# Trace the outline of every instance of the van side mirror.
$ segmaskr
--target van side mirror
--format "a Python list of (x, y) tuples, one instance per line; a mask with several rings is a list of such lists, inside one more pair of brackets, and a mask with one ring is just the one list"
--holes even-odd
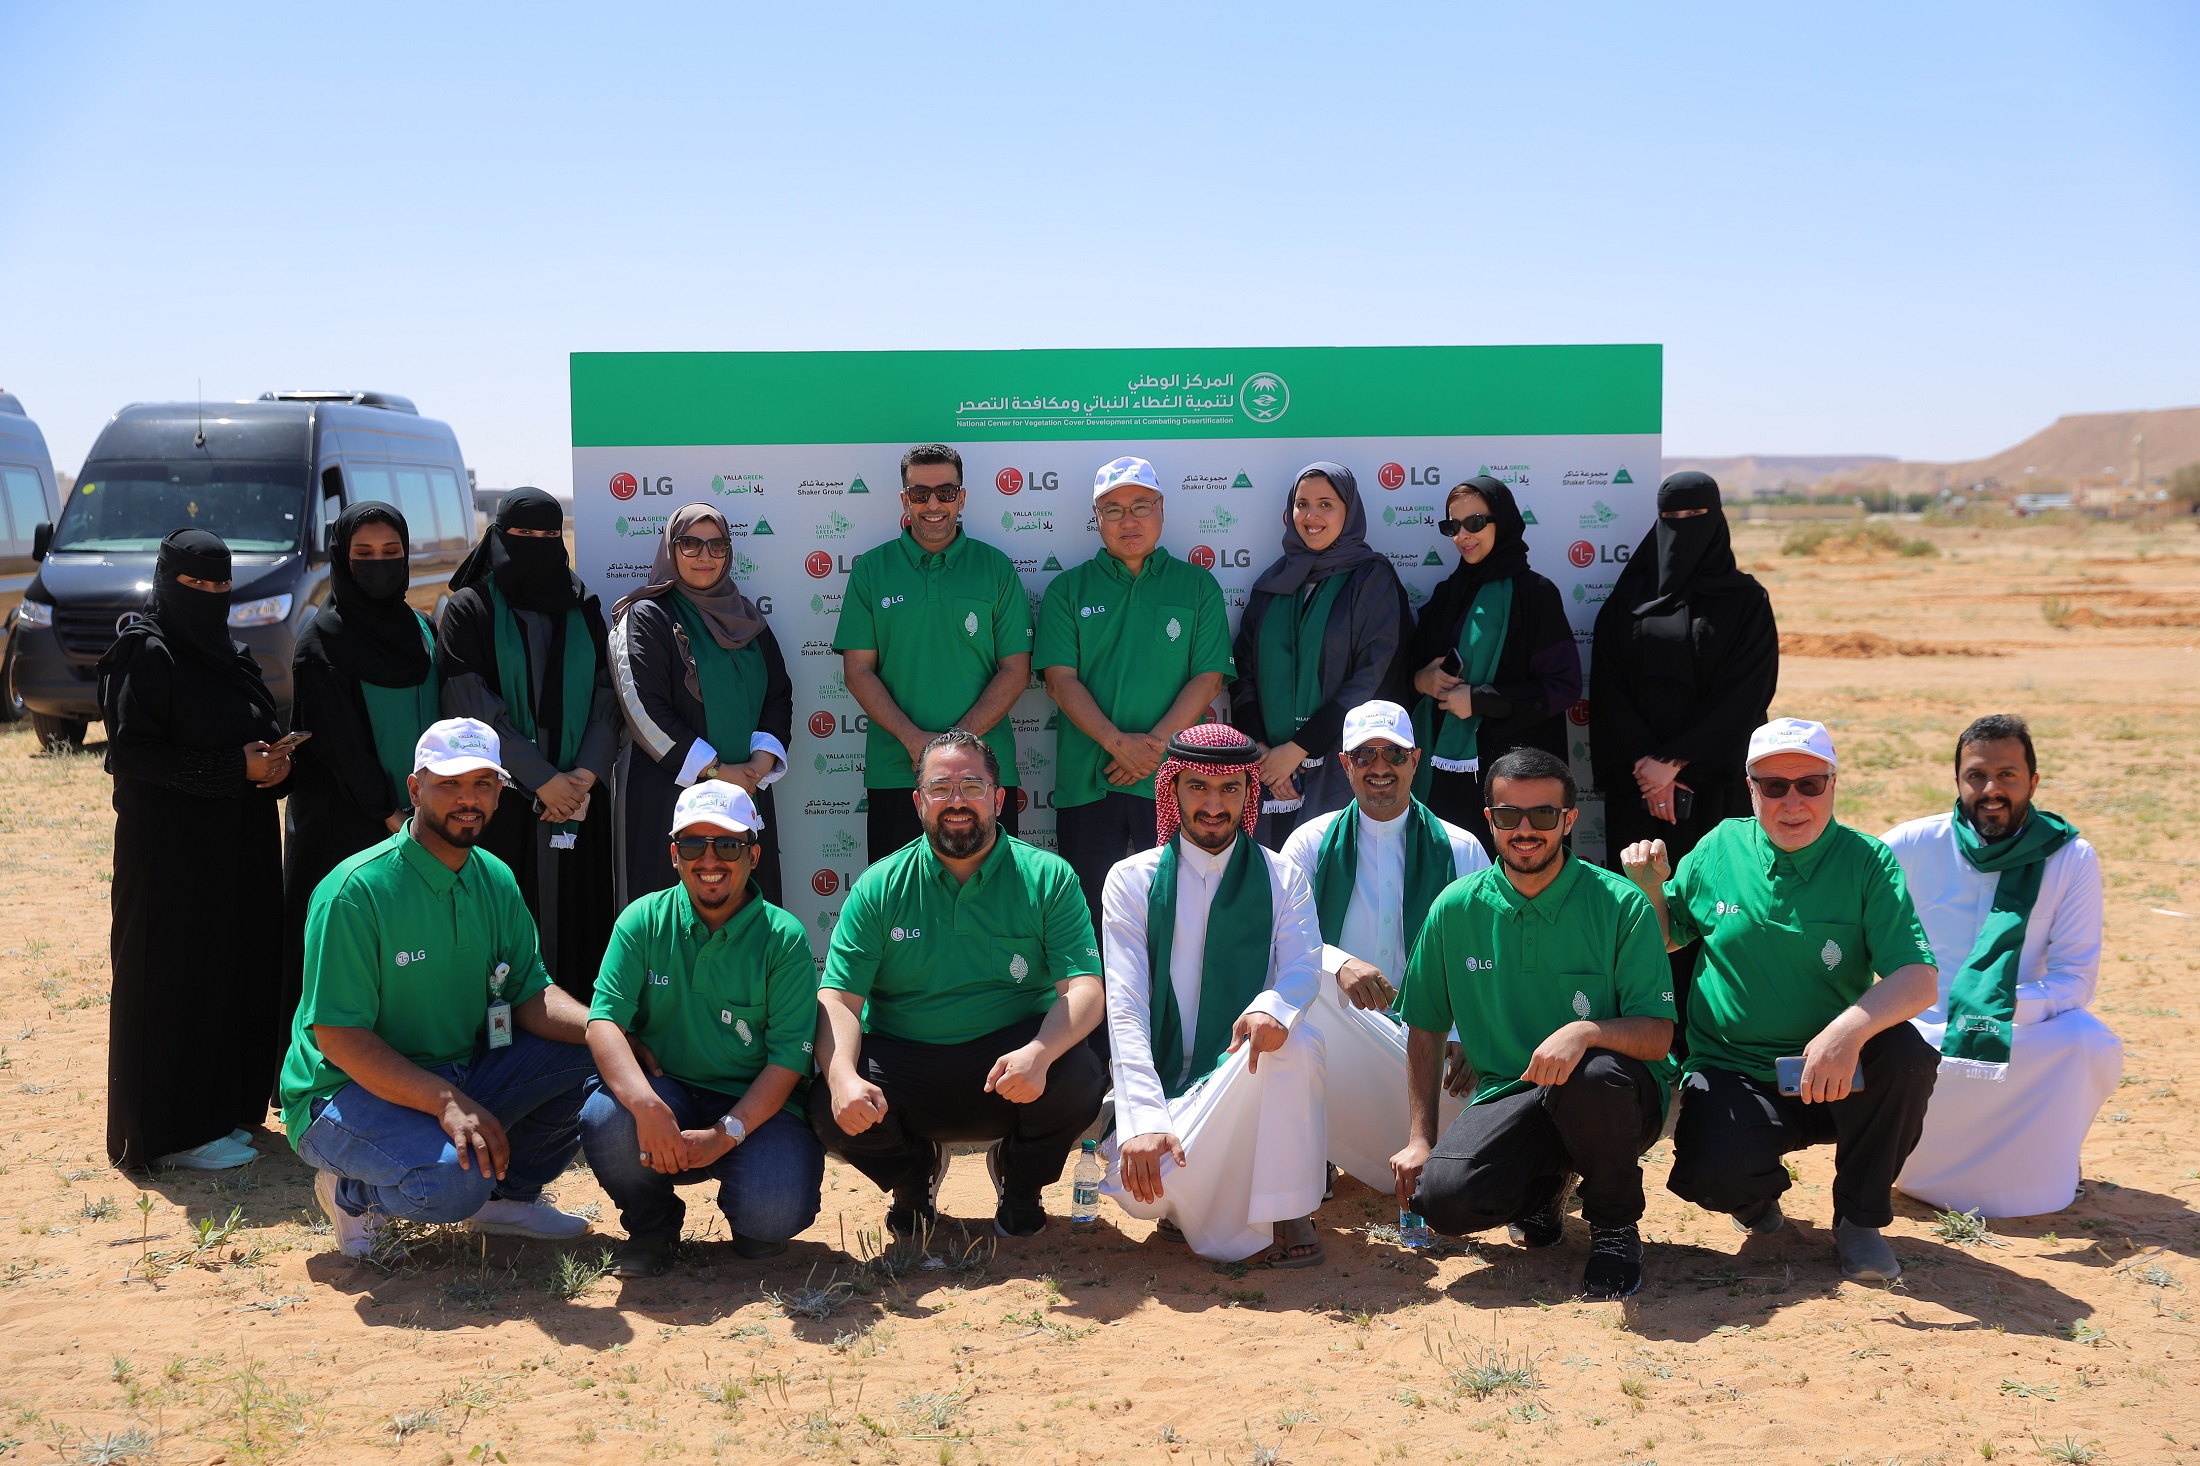
[(40, 522), (34, 527), (32, 553), (34, 561), (42, 562), (47, 556), (51, 548), (53, 536), (53, 525), (49, 522)]

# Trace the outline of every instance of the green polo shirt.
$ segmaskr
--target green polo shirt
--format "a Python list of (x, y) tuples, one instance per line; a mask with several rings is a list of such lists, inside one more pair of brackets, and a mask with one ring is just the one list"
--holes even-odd
[[(701, 921), (683, 884), (638, 897), (617, 918), (600, 970), (588, 1017), (613, 1022), (648, 1045), (666, 1074), (687, 1086), (739, 1098), (769, 1062), (809, 1077), (816, 1018), (816, 963), (800, 919), (765, 901), (753, 882), (742, 908), (715, 934)], [(800, 1085), (786, 1108), (802, 1114)]]
[[(919, 727), (944, 732), (972, 707), (1004, 658), (1029, 652), (1032, 646), (1031, 606), (1013, 564), (1003, 552), (960, 531), (945, 552), (925, 552), (906, 528), (898, 538), (858, 555), (852, 567), (833, 645), (834, 651), (871, 650), (878, 654), (878, 673), (899, 707)], [(865, 788), (907, 789), (916, 784), (910, 754), (900, 741), (874, 722), (866, 738)], [(1006, 716), (983, 736), (998, 758), (1005, 787), (1019, 785), (1014, 732)]]
[(820, 986), (867, 997), (866, 1029), (892, 1037), (937, 1045), (965, 1043), (1052, 1008), (1059, 981), (1103, 972), (1093, 927), (1076, 875), (1061, 857), (1004, 834), (969, 881), (958, 883), (922, 838), (874, 864), (852, 885), (835, 927)]
[[(1034, 650), (1034, 667), (1068, 666), (1091, 692), (1102, 712), (1121, 730), (1143, 734), (1158, 724), (1188, 682), (1203, 672), (1235, 677), (1225, 602), (1213, 574), (1156, 548), (1135, 578), (1106, 549), (1050, 582), (1041, 606)], [(1055, 799), (1057, 808), (1096, 802), (1112, 791), (1155, 797), (1152, 777), (1119, 789), (1104, 777), (1110, 756), (1066, 716), (1059, 719)]]
[(1702, 937), (1689, 1007), (1687, 1072), (1716, 1067), (1774, 1083), (1776, 1057), (1797, 1056), (1824, 1026), (1865, 992), (1874, 979), (1907, 965), (1936, 961), (1896, 858), (1882, 841), (1835, 821), (1809, 846), (1792, 853), (1777, 849), (1754, 817), (1720, 822), (1683, 860), (1665, 888), (1673, 940), (1680, 945)]
[(284, 1126), (294, 1149), (311, 1123), (311, 1103), (341, 1090), (351, 1079), (320, 1053), (314, 1025), (368, 1028), (409, 1061), (428, 1069), (469, 1061), (483, 1036), (497, 968), (503, 966), (500, 997), (516, 1006), (551, 984), (539, 952), (537, 929), (508, 865), (478, 847), (456, 873), (412, 837), (409, 825), (341, 863), (314, 889), (307, 912), (302, 995), (280, 1081)]
[[(1568, 854), (1559, 876), (1532, 901), (1515, 890), (1501, 866), (1490, 866), (1451, 883), (1433, 904), (1400, 986), (1399, 1013), (1411, 1027), (1440, 1033), (1456, 1028), (1478, 1084), (1471, 1102), (1480, 1105), (1533, 1087), (1522, 1078), (1538, 1046), (1557, 1029), (1577, 1020), (1636, 1016), (1676, 1019), (1671, 978), (1655, 911), (1630, 881)], [(1649, 1064), (1664, 1099), (1676, 1067), (1669, 1056)]]

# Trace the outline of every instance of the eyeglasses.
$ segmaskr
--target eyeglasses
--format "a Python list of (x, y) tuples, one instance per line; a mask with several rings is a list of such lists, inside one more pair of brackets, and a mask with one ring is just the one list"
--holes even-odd
[(1524, 817), (1536, 831), (1550, 831), (1557, 828), (1565, 811), (1560, 807), (1545, 805), (1525, 808), (1510, 806), (1490, 806), (1485, 810), (1489, 824), (1495, 829), (1509, 831), (1517, 829)]
[(929, 782), (921, 787), (921, 792), (928, 801), (940, 803), (956, 798), (974, 802), (982, 800), (992, 791), (994, 786), (984, 780), (974, 778), (955, 781), (942, 779)]
[(1127, 505), (1104, 505), (1097, 510), (1096, 517), (1102, 522), (1115, 524), (1127, 517), (1139, 520), (1150, 519), (1159, 513), (1161, 505), (1159, 500), (1145, 499)]
[(1791, 789), (1806, 798), (1815, 798), (1824, 794), (1832, 779), (1830, 774), (1817, 774), (1796, 778), (1748, 776), (1766, 799), (1779, 800), (1786, 798)]
[(1446, 537), (1452, 537), (1462, 533), (1478, 533), (1489, 526), (1492, 521), (1492, 516), (1486, 513), (1476, 513), (1461, 519), (1446, 518), (1438, 521), (1439, 532)]
[(1416, 751), (1387, 743), (1377, 746), (1363, 746), (1356, 749), (1343, 751), (1341, 757), (1356, 767), (1364, 769), (1372, 766), (1379, 760), (1395, 767), (1405, 765)]
[(949, 486), (905, 488), (903, 492), (912, 504), (923, 504), (935, 501), (943, 505), (950, 505), (960, 500), (964, 491), (958, 484)]
[(692, 559), (700, 558), (723, 559), (730, 554), (730, 542), (722, 537), (705, 538), (689, 535), (680, 535), (673, 540), (673, 547), (682, 556)]
[(678, 837), (674, 843), (681, 859), (691, 863), (701, 859), (706, 849), (713, 850), (721, 860), (730, 863), (740, 860), (755, 847), (756, 842), (753, 837), (732, 835)]

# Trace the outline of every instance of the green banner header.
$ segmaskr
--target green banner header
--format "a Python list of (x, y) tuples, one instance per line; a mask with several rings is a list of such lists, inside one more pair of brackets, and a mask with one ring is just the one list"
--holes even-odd
[(1653, 434), (1662, 431), (1662, 346), (1598, 345), (837, 352), (575, 353), (570, 357), (574, 447), (1136, 438), (1357, 437)]

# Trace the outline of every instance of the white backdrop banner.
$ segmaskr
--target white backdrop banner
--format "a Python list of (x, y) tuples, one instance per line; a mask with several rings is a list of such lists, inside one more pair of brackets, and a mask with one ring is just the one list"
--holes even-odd
[[(1053, 575), (1100, 552), (1089, 489), (1097, 466), (1126, 453), (1151, 459), (1165, 489), (1165, 546), (1216, 575), (1235, 622), (1256, 575), (1279, 555), (1285, 499), (1301, 467), (1326, 458), (1354, 470), (1369, 514), (1369, 542), (1392, 559), (1416, 608), (1456, 565), (1456, 551), (1436, 532), (1448, 486), (1482, 472), (1511, 483), (1528, 518), (1532, 562), (1565, 596), (1586, 669), (1590, 627), (1627, 557), (1652, 524), (1660, 453), (1661, 349), (1655, 346), (1584, 347), (1306, 348), (987, 352), (577, 354), (572, 358), (576, 570), (607, 606), (644, 579), (667, 515), (685, 502), (712, 502), (727, 514), (735, 538), (734, 575), (768, 615), (794, 683), (792, 766), (776, 793), (787, 901), (824, 947), (845, 889), (863, 867), (865, 717), (846, 689), (831, 641), (853, 557), (900, 532), (898, 460), (913, 442), (946, 441), (965, 456), (964, 529), (1012, 557), (1035, 608)], [(1026, 838), (1052, 848), (1056, 709), (1035, 683), (1014, 710)], [(1586, 796), (1575, 848), (1594, 859), (1603, 853), (1602, 803), (1589, 785), (1585, 702), (1569, 712), (1573, 759)]]

